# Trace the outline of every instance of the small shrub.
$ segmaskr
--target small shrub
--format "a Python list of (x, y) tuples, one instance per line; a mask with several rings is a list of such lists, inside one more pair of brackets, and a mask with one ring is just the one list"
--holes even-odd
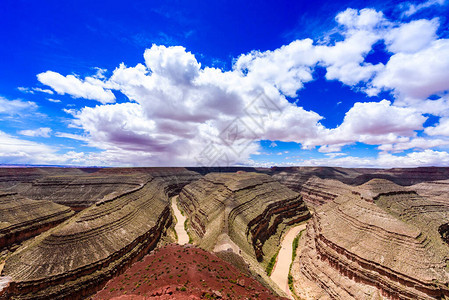
[(277, 257), (280, 249), (279, 249), (271, 259), (266, 268), (266, 272), (268, 276), (271, 276), (271, 274), (273, 270), (274, 266), (276, 262)]

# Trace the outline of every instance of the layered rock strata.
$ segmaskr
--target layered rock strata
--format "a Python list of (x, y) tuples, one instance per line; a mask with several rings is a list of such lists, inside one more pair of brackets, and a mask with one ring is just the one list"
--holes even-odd
[(0, 193), (0, 249), (5, 248), (34, 236), (51, 228), (62, 222), (72, 216), (75, 213), (68, 207), (54, 203), (50, 201), (35, 201), (18, 195), (14, 193)]
[(87, 173), (78, 169), (70, 169), (71, 172), (51, 173), (34, 180), (27, 185), (23, 184), (15, 188), (20, 194), (35, 200), (48, 200), (68, 206), (77, 211), (84, 209), (97, 202), (112, 198), (138, 187), (148, 180), (149, 177), (162, 178), (166, 184), (166, 189), (171, 193), (179, 193), (180, 188), (184, 185), (201, 177), (198, 173), (181, 168), (108, 168), (106, 169), (87, 169), (92, 172)]
[(254, 173), (246, 173), (211, 173), (196, 181), (184, 187), (179, 196), (179, 201), (189, 217), (195, 240), (199, 241), (200, 245), (207, 249), (212, 250), (216, 247), (220, 248), (220, 243), (226, 244), (231, 248), (235, 245), (241, 250), (252, 255), (260, 261), (270, 259), (277, 249), (282, 232), (291, 225), (305, 220), (309, 217), (309, 213), (299, 194), (287, 188), (267, 175)]
[(97, 202), (108, 198), (112, 198), (125, 192), (137, 188), (149, 178), (143, 174), (123, 175), (117, 175), (99, 174), (95, 174), (85, 174), (76, 176), (58, 175), (47, 176), (32, 182), (31, 186), (27, 189), (22, 189), (21, 194), (35, 200), (47, 200), (68, 206), (77, 211), (81, 210)]
[[(33, 240), (28, 241), (7, 259), (1, 275), (10, 277), (12, 281), (6, 291), (6, 296), (15, 299), (57, 299), (62, 298), (81, 299), (101, 288), (103, 283), (148, 252), (155, 247), (172, 222), (172, 218), (169, 206), (169, 195), (175, 188), (180, 189), (175, 183), (186, 182), (185, 171), (181, 171), (169, 177), (169, 172), (156, 175), (140, 186), (115, 197), (104, 199), (87, 208), (62, 224), (40, 235)], [(188, 172), (189, 176), (199, 176)], [(177, 175), (185, 179), (176, 179)]]
[[(46, 176), (57, 175), (62, 175), (73, 176), (82, 175), (86, 173), (86, 169), (72, 168), (55, 168), (51, 167), (49, 168), (25, 167), (23, 168), (0, 168), (0, 189), (5, 190), (9, 192), (19, 192), (24, 189), (28, 189), (31, 183), (42, 178)], [(91, 168), (87, 170), (98, 170)]]
[(412, 168), (377, 169), (355, 168), (314, 167), (272, 167), (269, 173), (273, 177), (293, 190), (298, 191), (304, 183), (314, 176), (324, 180), (333, 179), (349, 185), (356, 186), (363, 184), (373, 179), (384, 179), (395, 183), (399, 185), (406, 186), (412, 185), (424, 182), (449, 179), (449, 168), (428, 167)]
[(292, 273), (296, 292), (305, 299), (425, 299), (441, 299), (449, 296), (449, 277), (447, 261), (449, 261), (449, 246), (441, 239), (438, 229), (449, 220), (449, 207), (420, 196), (415, 192), (406, 189), (388, 181), (376, 179), (338, 196), (334, 200), (316, 208), (314, 216), (307, 226), (306, 234), (299, 248), (302, 249), (294, 263)]
[(296, 189), (302, 197), (306, 203), (310, 206), (318, 206), (334, 200), (337, 196), (344, 194), (352, 192), (352, 187), (345, 184), (337, 180), (329, 179), (322, 179), (318, 177), (314, 176), (307, 180), (301, 185), (296, 187)]

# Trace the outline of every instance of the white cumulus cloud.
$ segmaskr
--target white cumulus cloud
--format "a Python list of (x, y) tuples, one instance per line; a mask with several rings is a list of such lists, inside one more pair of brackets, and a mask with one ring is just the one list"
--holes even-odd
[(91, 77), (87, 77), (83, 80), (73, 75), (64, 76), (58, 73), (51, 71), (47, 71), (37, 75), (38, 80), (43, 84), (49, 86), (60, 95), (68, 94), (75, 98), (84, 98), (98, 101), (102, 103), (111, 103), (115, 102), (115, 97), (111, 90), (105, 88), (104, 82), (97, 78)]
[[(99, 153), (75, 152), (66, 153), (63, 160), (87, 164), (97, 161), (105, 165), (195, 165), (200, 158), (220, 157), (229, 161), (220, 164), (251, 163), (250, 154), (260, 153), (259, 140), (297, 142), (304, 150), (319, 147), (318, 151), (327, 155), (324, 159), (299, 161), (302, 165), (337, 164), (348, 166), (407, 166), (439, 164), (437, 158), (445, 163), (447, 153), (429, 149), (447, 145), (449, 106), (447, 95), (449, 88), (449, 40), (438, 37), (439, 19), (417, 20), (402, 23), (389, 21), (382, 12), (371, 9), (347, 9), (337, 14), (335, 32), (342, 38), (337, 41), (331, 39), (326, 43), (319, 43), (311, 39), (296, 40), (277, 49), (265, 51), (251, 51), (236, 58), (230, 71), (201, 65), (193, 54), (181, 46), (170, 47), (155, 45), (145, 50), (142, 63), (132, 66), (121, 63), (107, 78), (105, 69), (99, 69), (95, 75), (83, 78), (73, 75), (64, 76), (51, 70), (38, 75), (38, 80), (60, 94), (99, 101), (102, 105), (77, 109), (62, 109), (73, 118), (70, 126), (82, 130), (82, 134), (56, 132), (55, 136), (77, 139), (99, 149)], [(393, 92), (391, 100), (357, 102), (346, 113), (342, 123), (334, 128), (327, 128), (322, 124), (323, 116), (301, 107), (301, 98), (291, 104), (286, 97), (296, 97), (299, 90), (307, 87), (308, 82), (314, 81), (316, 67), (326, 68), (326, 80), (337, 80), (348, 86), (373, 96), (382, 91)], [(380, 155), (376, 158), (359, 158), (342, 155), (341, 148), (358, 142), (371, 145), (379, 145)], [(385, 63), (371, 63), (366, 60), (376, 43), (383, 43), (391, 56)], [(439, 124), (424, 129), (428, 113), (442, 117)], [(115, 103), (114, 91), (120, 92), (128, 98), (129, 102)], [(421, 149), (424, 151), (395, 156), (389, 152), (400, 152), (409, 149)], [(15, 100), (15, 106), (24, 105), (25, 101)], [(417, 137), (418, 132), (423, 130), (425, 137)]]

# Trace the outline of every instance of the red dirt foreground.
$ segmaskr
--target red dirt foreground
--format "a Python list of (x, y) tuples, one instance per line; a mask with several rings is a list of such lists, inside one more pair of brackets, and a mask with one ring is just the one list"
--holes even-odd
[(156, 250), (131, 266), (126, 272), (110, 280), (103, 289), (94, 295), (92, 299), (104, 299), (127, 300), (160, 299), (286, 299), (275, 295), (256, 280), (245, 275), (233, 266), (213, 254), (188, 244), (183, 246), (174, 244)]

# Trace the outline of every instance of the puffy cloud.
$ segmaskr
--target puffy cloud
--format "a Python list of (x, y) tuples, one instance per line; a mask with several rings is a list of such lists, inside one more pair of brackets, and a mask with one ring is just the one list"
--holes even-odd
[(428, 127), (425, 129), (425, 133), (430, 136), (449, 136), (449, 118), (447, 117), (443, 118), (441, 118), (438, 124), (434, 126), (430, 127)]
[(365, 57), (371, 50), (372, 46), (379, 38), (377, 35), (369, 32), (358, 31), (342, 41), (337, 43), (333, 46), (317, 46), (315, 50), (319, 58), (322, 65), (327, 68), (326, 79), (331, 80), (338, 80), (347, 85), (354, 85), (362, 81), (367, 81), (371, 78), (384, 67), (381, 63), (375, 65), (363, 62)]
[(373, 81), (374, 85), (380, 88), (394, 90), (402, 98), (411, 98), (422, 99), (434, 94), (445, 91), (449, 89), (449, 54), (449, 39), (440, 39), (434, 41), (426, 48), (420, 51), (413, 53), (398, 53), (393, 55), (388, 62), (384, 70), (380, 72)]
[(380, 28), (385, 27), (388, 23), (381, 12), (370, 9), (364, 9), (359, 11), (352, 9), (348, 9), (337, 15), (336, 20), (343, 27), (339, 32), (344, 36), (343, 40), (334, 44), (314, 45), (312, 39), (296, 40), (273, 51), (254, 51), (240, 56), (234, 65), (234, 69), (251, 78), (268, 82), (272, 84), (287, 96), (295, 97), (297, 91), (303, 87), (305, 83), (313, 79), (312, 73), (317, 64), (325, 67), (327, 71), (326, 76), (327, 80), (339, 80), (348, 85), (354, 85), (360, 82), (368, 81), (378, 72), (384, 68), (383, 64), (374, 65), (364, 62), (364, 58), (372, 49), (373, 44), (382, 39), (383, 32)]
[(325, 45), (316, 47), (316, 51), (321, 64), (325, 66), (327, 71), (326, 76), (327, 80), (338, 80), (347, 85), (354, 85), (362, 81), (368, 81), (379, 71), (383, 68), (383, 64), (372, 65), (374, 64), (364, 62), (365, 56), (371, 51), (372, 47), (377, 41), (381, 39), (381, 33), (379, 27), (383, 27), (386, 22), (382, 12), (375, 11), (374, 9), (363, 9), (359, 11), (354, 9), (349, 8), (338, 14), (335, 19), (340, 24), (346, 28), (342, 33), (346, 38), (342, 41), (336, 42), (334, 46)]
[(407, 53), (415, 53), (429, 46), (437, 37), (436, 32), (439, 26), (439, 23), (437, 19), (430, 20), (422, 19), (403, 24), (398, 27), (391, 30), (385, 35), (385, 40), (388, 50), (394, 53), (402, 52)]
[(447, 166), (449, 163), (449, 153), (444, 151), (437, 151), (428, 149), (421, 152), (411, 152), (404, 156), (398, 156), (387, 153), (380, 153), (378, 158), (376, 164), (382, 167), (407, 167), (430, 166)]
[(37, 107), (36, 103), (30, 101), (14, 100), (9, 100), (1, 96), (0, 97), (0, 114), (14, 115), (23, 112), (28, 112), (29, 110), (33, 110), (37, 109)]
[(353, 107), (347, 112), (341, 125), (334, 129), (328, 129), (321, 131), (316, 139), (311, 138), (304, 141), (303, 146), (310, 148), (319, 145), (324, 145), (318, 150), (325, 153), (340, 151), (342, 146), (358, 142), (374, 145), (409, 141), (407, 137), (416, 135), (415, 131), (423, 129), (423, 124), (427, 118), (412, 108), (393, 106), (390, 101), (383, 100), (378, 102), (355, 103)]
[(313, 40), (309, 39), (297, 40), (276, 50), (263, 52), (258, 51), (254, 51), (248, 54), (241, 55), (234, 64), (234, 70), (246, 75), (249, 81), (264, 81), (273, 85), (283, 93), (291, 97), (295, 97), (297, 90), (301, 89), (304, 83), (312, 80), (312, 67), (319, 61), (314, 52)]
[(19, 134), (32, 137), (50, 137), (50, 132), (51, 134), (52, 129), (47, 127), (42, 127), (37, 129), (31, 130), (33, 129), (27, 130), (23, 130), (19, 131)]
[[(338, 32), (342, 39), (334, 43), (316, 44), (310, 39), (297, 40), (277, 49), (268, 51), (254, 51), (240, 56), (234, 61), (232, 70), (224, 71), (216, 68), (202, 67), (193, 54), (180, 46), (170, 47), (154, 45), (144, 53), (144, 63), (129, 67), (122, 62), (107, 79), (104, 69), (98, 69), (97, 74), (83, 79), (73, 75), (64, 76), (51, 71), (39, 74), (38, 81), (51, 87), (59, 94), (68, 94), (76, 98), (94, 99), (106, 105), (63, 110), (74, 118), (71, 126), (84, 131), (82, 135), (57, 132), (56, 136), (84, 141), (90, 146), (100, 149), (99, 153), (69, 152), (62, 159), (79, 163), (110, 165), (192, 165), (203, 159), (214, 157), (209, 163), (217, 163), (217, 157), (223, 158), (220, 164), (248, 163), (251, 154), (260, 152), (259, 140), (267, 140), (300, 143), (305, 150), (320, 146), (318, 151), (327, 154), (325, 159), (304, 161), (304, 164), (331, 164), (330, 159), (342, 165), (371, 166), (388, 166), (395, 163), (406, 165), (434, 163), (434, 157), (442, 157), (441, 152), (425, 150), (414, 156), (400, 156), (382, 153), (376, 158), (341, 157), (341, 147), (358, 142), (378, 146), (380, 150), (394, 152), (415, 148), (425, 149), (447, 145), (444, 139), (416, 138), (417, 131), (422, 129), (427, 118), (421, 115), (426, 112), (449, 117), (449, 108), (446, 95), (437, 100), (425, 99), (431, 95), (448, 90), (449, 45), (445, 39), (437, 39), (438, 20), (419, 20), (404, 24), (389, 22), (380, 11), (347, 9), (337, 15)], [(381, 90), (393, 90), (397, 98), (393, 104), (389, 101), (356, 103), (346, 114), (342, 124), (330, 130), (321, 124), (322, 116), (298, 106), (288, 102), (285, 96), (293, 97), (313, 79), (314, 70), (318, 66), (326, 68), (326, 79), (339, 81), (352, 87), (361, 88), (369, 95), (375, 95)], [(393, 55), (385, 65), (365, 62), (375, 43), (382, 40)], [(121, 91), (131, 102), (109, 104), (116, 101), (112, 90)], [(442, 135), (443, 118), (438, 126), (424, 130), (428, 135)]]
[(47, 71), (37, 75), (38, 80), (43, 84), (49, 86), (59, 94), (63, 95), (68, 94), (75, 98), (84, 98), (98, 101), (102, 103), (111, 103), (115, 102), (115, 96), (111, 91), (105, 88), (104, 82), (97, 78), (91, 77), (86, 77), (84, 80), (80, 79), (73, 75), (64, 76), (58, 73), (51, 71)]
[[(78, 111), (65, 109), (66, 112), (74, 116), (75, 120), (72, 125), (85, 131), (89, 140), (89, 145), (114, 153), (122, 151), (149, 163), (161, 165), (190, 165), (212, 148), (216, 155), (220, 154), (232, 163), (246, 161), (250, 155), (259, 149), (258, 140), (263, 139), (290, 141), (301, 141), (309, 137), (315, 137), (323, 127), (319, 123), (321, 116), (290, 103), (281, 95), (273, 82), (258, 79), (250, 72), (243, 74), (237, 70), (225, 72), (214, 68), (201, 68), (193, 55), (181, 47), (162, 47), (154, 45), (144, 53), (146, 65), (140, 64), (134, 67), (119, 66), (105, 83), (109, 87), (119, 90), (134, 102), (83, 108)], [(292, 130), (287, 132), (286, 127)]]
[(411, 97), (395, 100), (395, 104), (398, 105), (412, 107), (416, 110), (422, 113), (431, 114), (436, 116), (445, 117), (449, 116), (449, 95), (445, 95), (441, 97), (436, 99), (409, 98)]
[(369, 81), (375, 74), (384, 68), (384, 65), (380, 63), (376, 65), (370, 63), (364, 62), (366, 55), (372, 50), (372, 46), (382, 38), (383, 29), (388, 23), (385, 19), (382, 12), (378, 12), (372, 9), (363, 9), (359, 11), (352, 9), (347, 9), (336, 16), (337, 23), (344, 26), (344, 30), (340, 33), (345, 37), (343, 41), (336, 42), (334, 46), (324, 45), (316, 46), (315, 51), (321, 65), (325, 66), (327, 71), (326, 75), (326, 79), (331, 80), (338, 80), (350, 86), (363, 82)]
[(372, 9), (365, 8), (359, 11), (355, 9), (349, 8), (344, 11), (337, 14), (336, 18), (335, 18), (338, 23), (347, 27), (348, 28), (356, 28), (371, 29), (377, 26), (380, 22), (384, 21), (384, 17), (382, 12), (378, 12)]
[(192, 53), (186, 51), (185, 47), (177, 46), (169, 47), (153, 45), (151, 48), (146, 50), (144, 54), (145, 63), (151, 71), (171, 80), (175, 84), (189, 84), (198, 74), (201, 66)]
[(406, 136), (413, 135), (415, 130), (419, 130), (423, 129), (423, 124), (427, 118), (423, 116), (412, 108), (392, 106), (390, 101), (386, 100), (378, 102), (356, 103), (354, 105), (346, 114), (343, 122), (338, 129), (339, 130), (345, 133), (360, 135), (371, 135), (375, 136), (393, 133), (393, 134)]

